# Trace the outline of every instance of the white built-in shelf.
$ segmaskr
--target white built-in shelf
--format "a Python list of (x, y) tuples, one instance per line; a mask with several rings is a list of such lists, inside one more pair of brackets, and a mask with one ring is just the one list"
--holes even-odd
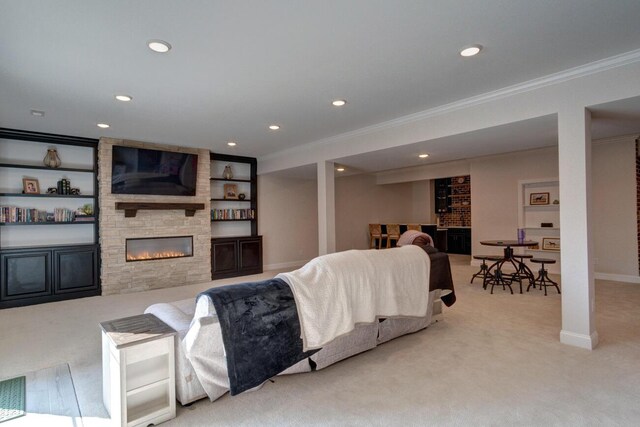
[[(559, 180), (556, 176), (551, 178), (545, 178), (524, 180), (518, 181), (518, 227), (526, 229), (527, 234), (525, 238), (539, 242), (539, 248), (542, 247), (543, 239), (546, 237), (558, 238), (560, 234), (560, 204), (553, 204), (553, 200), (559, 200)], [(534, 249), (524, 248), (525, 253), (529, 253), (539, 257), (548, 257), (556, 260), (560, 260), (560, 252), (540, 249)], [(539, 205), (530, 205), (531, 193), (548, 193), (549, 204)], [(552, 267), (548, 267), (549, 271), (553, 273), (559, 273), (560, 266), (558, 262)], [(539, 227), (540, 223), (550, 223), (554, 225), (553, 227)]]
[(559, 204), (550, 204), (546, 205), (524, 205), (524, 208), (527, 209), (548, 210), (558, 210), (559, 208)]
[(554, 251), (538, 249), (525, 249), (526, 252), (531, 252), (544, 254), (553, 255), (560, 255), (560, 251)]
[(558, 227), (524, 227), (526, 231), (527, 230), (560, 230), (560, 228)]

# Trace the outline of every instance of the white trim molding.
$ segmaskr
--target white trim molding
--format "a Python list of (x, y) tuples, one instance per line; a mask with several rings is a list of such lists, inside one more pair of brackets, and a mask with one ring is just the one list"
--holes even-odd
[(263, 270), (266, 271), (276, 270), (295, 269), (299, 268), (311, 260), (299, 260), (295, 261), (265, 265), (263, 266)]
[(640, 276), (629, 275), (609, 273), (603, 273), (595, 272), (594, 275), (595, 279), (612, 281), (629, 283), (640, 284)]
[(598, 333), (595, 331), (589, 335), (579, 334), (563, 330), (560, 333), (560, 339), (561, 343), (589, 350), (593, 350), (597, 346), (598, 342)]

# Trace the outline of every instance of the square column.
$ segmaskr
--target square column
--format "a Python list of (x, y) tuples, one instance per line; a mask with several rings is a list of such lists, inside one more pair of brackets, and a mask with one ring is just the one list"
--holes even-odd
[(592, 237), (590, 220), (591, 212), (591, 154), (592, 150), (591, 131), (591, 112), (583, 107), (571, 107), (560, 111), (558, 115), (559, 140), (558, 144), (560, 197), (562, 296), (562, 328), (559, 339), (562, 343), (588, 349), (594, 349), (599, 341), (595, 326), (595, 303)]
[(319, 256), (335, 252), (336, 248), (335, 225), (335, 176), (334, 163), (323, 161), (317, 163), (318, 207)]

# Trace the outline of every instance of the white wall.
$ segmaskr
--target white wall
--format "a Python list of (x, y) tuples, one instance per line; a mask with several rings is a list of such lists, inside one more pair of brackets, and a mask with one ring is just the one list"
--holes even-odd
[(636, 206), (635, 143), (631, 137), (622, 141), (597, 144), (593, 146), (592, 166), (593, 194), (592, 230), (594, 241), (594, 270), (599, 273), (638, 276)]
[(484, 240), (507, 239), (516, 239), (518, 224), (518, 180), (558, 177), (558, 156), (556, 147), (475, 159), (470, 161), (471, 185), (472, 253), (477, 254), (484, 254), (499, 253), (501, 248), (490, 248), (480, 245), (480, 241)]
[(412, 183), (413, 204), (412, 209), (412, 215), (406, 220), (407, 222), (427, 224), (428, 223), (432, 223), (433, 213), (434, 208), (433, 205), (432, 180), (423, 180), (421, 181), (416, 181)]
[[(593, 227), (596, 263), (595, 271), (599, 273), (638, 277), (636, 217), (635, 148), (633, 137), (611, 142), (593, 144)], [(336, 178), (336, 247), (337, 251), (368, 248), (368, 223), (405, 222), (431, 223), (433, 207), (431, 179), (433, 172), (425, 165), (422, 172), (413, 170), (406, 177), (420, 180), (379, 186), (380, 178), (369, 174)], [(478, 244), (481, 240), (501, 238), (515, 238), (518, 225), (518, 180), (558, 177), (558, 159), (556, 147), (468, 160), (468, 165), (471, 176), (472, 206), (472, 253), (492, 253), (491, 249)], [(259, 175), (259, 231), (264, 237), (264, 268), (276, 268), (299, 264), (316, 256), (318, 247), (317, 228), (317, 189), (315, 180), (298, 180), (267, 175)], [(446, 173), (446, 163), (437, 166), (439, 176), (451, 176)], [(402, 171), (392, 174), (385, 173), (396, 182), (402, 178)]]
[[(638, 267), (636, 216), (635, 145), (634, 138), (628, 137), (595, 142), (593, 148), (592, 184), (593, 188), (593, 220), (592, 229), (595, 246), (595, 270), (599, 277), (615, 280), (640, 281)], [(493, 249), (480, 245), (480, 240), (516, 238), (518, 223), (518, 180), (558, 177), (558, 153), (555, 147), (480, 158), (468, 160), (471, 176), (472, 206), (472, 253), (477, 254), (499, 253), (500, 249)], [(410, 168), (405, 175), (402, 170), (380, 173), (376, 182), (398, 182), (448, 176), (446, 162), (438, 165)], [(451, 162), (452, 170), (457, 170), (460, 166), (459, 162)]]
[(317, 184), (315, 180), (303, 180), (271, 175), (258, 175), (258, 231), (263, 237), (263, 262), (265, 270), (295, 267), (303, 264), (318, 255), (318, 221), (317, 198)]
[[(387, 185), (376, 185), (376, 176), (363, 174), (336, 179), (335, 193), (336, 197), (336, 251), (342, 251), (352, 249), (367, 249), (369, 244), (368, 223), (398, 223), (418, 221), (422, 218), (428, 219), (429, 210), (425, 211), (423, 216), (419, 210), (414, 210), (414, 201), (424, 188), (424, 184), (407, 183)], [(430, 200), (430, 194), (425, 194), (426, 198)], [(420, 201), (419, 205), (424, 206), (424, 202)]]

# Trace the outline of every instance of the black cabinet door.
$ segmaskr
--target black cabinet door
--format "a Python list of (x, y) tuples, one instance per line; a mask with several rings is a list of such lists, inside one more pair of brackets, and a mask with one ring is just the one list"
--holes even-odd
[(88, 290), (98, 289), (98, 270), (97, 247), (86, 247), (84, 248), (66, 249), (53, 251), (54, 263), (54, 293), (59, 294)]
[(456, 254), (462, 254), (471, 255), (471, 230), (463, 228), (461, 229), (449, 228), (447, 234), (448, 232), (448, 237), (447, 242), (448, 248), (446, 252)]
[(465, 229), (463, 245), (463, 251), (462, 253), (467, 255), (471, 255), (472, 251), (471, 236), (471, 229)]
[(2, 273), (0, 277), (0, 300), (5, 301), (49, 295), (51, 294), (51, 251), (43, 250), (32, 251), (18, 251), (11, 253), (6, 253), (0, 254), (0, 262)]
[(262, 243), (261, 239), (252, 239), (250, 240), (239, 240), (239, 270), (244, 273), (249, 274), (262, 273)]
[(448, 238), (447, 234), (447, 230), (438, 230), (436, 233), (436, 237), (434, 243), (437, 249), (442, 252), (447, 252), (448, 250), (448, 244), (447, 240)]
[(211, 252), (212, 262), (212, 278), (218, 278), (222, 275), (232, 274), (237, 272), (238, 268), (238, 259), (237, 255), (238, 251), (238, 243), (237, 239), (232, 239), (226, 240), (216, 240), (212, 241), (212, 248)]

